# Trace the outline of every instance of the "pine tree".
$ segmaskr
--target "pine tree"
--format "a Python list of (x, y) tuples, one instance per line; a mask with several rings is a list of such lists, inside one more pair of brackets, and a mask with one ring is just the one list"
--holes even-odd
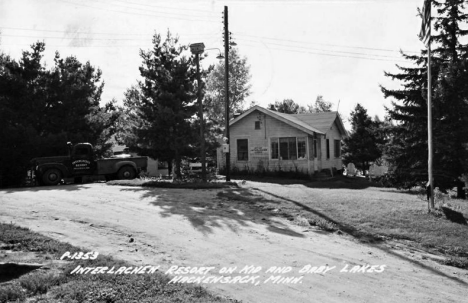
[(131, 121), (122, 134), (125, 142), (132, 148), (144, 154), (170, 163), (175, 160), (175, 174), (176, 178), (181, 178), (181, 162), (183, 156), (193, 155), (199, 132), (194, 123), (198, 108), (196, 102), (197, 98), (195, 82), (196, 78), (196, 71), (192, 57), (187, 57), (182, 54), (189, 48), (178, 43), (178, 39), (168, 32), (164, 41), (158, 33), (153, 36), (153, 49), (146, 51), (141, 51), (140, 55), (143, 61), (140, 71), (143, 80), (139, 82), (138, 87), (133, 87), (127, 91), (125, 105), (127, 114), (124, 119)]
[[(434, 26), (438, 33), (432, 37), (434, 47), (431, 66), (432, 88), (434, 165), (434, 173), (435, 185), (443, 190), (459, 185), (458, 178), (468, 169), (465, 162), (466, 156), (466, 117), (468, 113), (466, 103), (467, 76), (466, 63), (466, 45), (460, 44), (459, 38), (468, 32), (459, 29), (459, 23), (467, 22), (466, 15), (461, 13), (463, 6), (463, 1), (457, 0), (450, 0), (443, 2), (433, 1), (438, 17), (435, 18)], [(392, 108), (387, 109), (389, 118), (397, 123), (391, 128), (391, 139), (384, 153), (391, 166), (391, 174), (394, 179), (395, 185), (402, 187), (410, 187), (427, 181), (427, 83), (427, 51), (423, 50), (420, 55), (409, 55), (403, 54), (404, 58), (413, 63), (413, 67), (399, 67), (400, 73), (386, 73), (387, 76), (402, 83), (402, 90), (391, 90), (381, 87), (385, 97), (391, 97), (399, 102), (392, 102)]]
[(100, 78), (101, 72), (90, 65), (90, 63), (82, 64), (74, 57), (68, 57), (61, 60), (57, 53), (54, 67), (50, 70), (46, 69), (41, 62), (45, 48), (45, 43), (39, 42), (32, 45), (31, 50), (24, 51), (21, 58), (17, 61), (5, 55), (0, 55), (0, 142), (4, 142), (0, 146), (0, 186), (20, 185), (24, 179), (30, 161), (32, 157), (50, 156), (67, 154), (68, 150), (66, 142), (71, 141), (75, 143), (85, 141), (97, 146), (99, 154), (104, 154), (111, 146), (106, 143), (113, 131), (112, 125), (118, 115), (110, 102), (104, 107), (99, 106), (103, 85)]
[(351, 112), (351, 121), (352, 129), (349, 137), (344, 139), (343, 152), (343, 161), (346, 163), (354, 163), (356, 167), (362, 170), (368, 170), (371, 162), (375, 161), (381, 157), (382, 153), (379, 147), (381, 143), (381, 139), (377, 133), (380, 124), (378, 121), (374, 121), (368, 116), (367, 111), (362, 105), (357, 104), (353, 112)]

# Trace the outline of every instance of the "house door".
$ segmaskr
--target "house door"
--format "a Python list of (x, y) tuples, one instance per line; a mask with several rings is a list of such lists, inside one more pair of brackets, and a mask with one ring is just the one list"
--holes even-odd
[(316, 150), (314, 161), (314, 169), (317, 171), (321, 171), (322, 167), (321, 145), (321, 141), (319, 138), (315, 138), (317, 139), (314, 139), (315, 150)]

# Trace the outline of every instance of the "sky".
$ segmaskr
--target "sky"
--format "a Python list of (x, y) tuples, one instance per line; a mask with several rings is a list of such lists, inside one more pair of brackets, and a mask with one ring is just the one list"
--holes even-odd
[(401, 57), (400, 50), (410, 53), (419, 53), (424, 46), (417, 36), (422, 25), (417, 8), (422, 6), (424, 0), (256, 0), (218, 1), (193, 0), (189, 1), (141, 0), (0, 0), (0, 50), (16, 59), (36, 41), (44, 41), (46, 45), (44, 64), (52, 68), (55, 51), (59, 52), (61, 57), (74, 56), (83, 63), (89, 61), (92, 65), (101, 69), (105, 85), (102, 97), (102, 103), (115, 99), (121, 105), (125, 91), (141, 79), (138, 68), (141, 64), (140, 49), (147, 50), (151, 48), (151, 39), (155, 32), (164, 35), (168, 31), (179, 36), (182, 44), (205, 43), (207, 58), (203, 64), (217, 64), (218, 50), (223, 51), (223, 7), (228, 6), (229, 30), (241, 56), (246, 58), (250, 67), (252, 91), (245, 104), (255, 101), (259, 105), (265, 107), (270, 103), (290, 99), (303, 106), (314, 103), (318, 95), (333, 103), (332, 110), (339, 111), (348, 129), (350, 114), (358, 103), (366, 108), (370, 116), (385, 117), (385, 106), (391, 106), (391, 100), (384, 98), (379, 85), (390, 88), (398, 88), (400, 84), (384, 76), (384, 72), (398, 72), (397, 65), (412, 66)]

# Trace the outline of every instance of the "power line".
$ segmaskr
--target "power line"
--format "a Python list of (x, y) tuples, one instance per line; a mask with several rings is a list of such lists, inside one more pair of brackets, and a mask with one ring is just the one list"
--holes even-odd
[[(335, 54), (326, 53), (322, 53), (313, 51), (301, 50), (286, 48), (271, 47), (271, 49), (278, 50), (288, 51), (290, 52), (314, 54), (318, 55), (329, 56), (347, 58), (352, 58), (368, 60), (380, 61), (395, 62), (403, 62), (407, 63), (407, 61), (399, 60), (391, 60), (375, 58), (362, 56), (351, 56)], [(246, 45), (249, 46), (256, 47), (260, 47), (257, 45), (247, 43)]]
[[(142, 39), (144, 38), (136, 39), (131, 39), (127, 38), (123, 39), (119, 38), (98, 38), (76, 37), (54, 37), (42, 36), (20, 35), (16, 35), (2, 34), (3, 37), (25, 38), (47, 39), (60, 39), (77, 40), (82, 39), (80, 40), (84, 40), (111, 41), (152, 41), (149, 39)], [(183, 35), (186, 36), (206, 36), (202, 34), (194, 34), (192, 35)]]
[[(210, 16), (202, 16), (190, 14), (179, 13), (150, 10), (142, 8), (138, 8), (134, 6), (130, 6), (117, 3), (115, 2), (127, 3), (129, 2), (125, 2), (117, 0), (113, 0), (111, 4), (109, 5), (114, 6), (118, 6), (124, 8), (147, 12), (152, 12), (167, 15), (184, 16), (203, 19), (207, 19), (204, 17), (214, 17), (214, 15)], [(101, 0), (94, 0), (94, 2), (93, 3), (97, 2), (101, 2)], [(206, 21), (210, 22), (213, 20), (208, 20)], [(140, 5), (142, 4), (138, 4), (136, 5)]]
[[(17, 30), (24, 31), (28, 31), (47, 32), (68, 33), (70, 32), (68, 31), (53, 30), (41, 29), (33, 29), (23, 28), (9, 27), (5, 27), (1, 26), (0, 29)], [(127, 33), (129, 34), (121, 33), (103, 33), (93, 32), (93, 34), (102, 35), (119, 35), (117, 36), (124, 35), (129, 35), (133, 36), (140, 35), (144, 35), (146, 36), (148, 34), (136, 33)], [(81, 33), (85, 34), (86, 33), (91, 33), (89, 32), (81, 31), (77, 31), (72, 33)]]
[[(399, 51), (388, 49), (366, 47), (342, 45), (302, 41), (259, 36), (244, 34), (236, 34), (240, 40), (265, 43), (272, 45), (284, 46), (290, 48), (294, 47), (313, 50), (337, 52), (352, 54), (376, 56), (379, 57), (398, 58), (397, 57), (366, 53), (360, 53), (346, 52), (341, 50), (325, 49), (316, 49), (307, 47), (303, 45), (319, 45), (355, 49), (356, 49), (391, 52), (399, 52)], [(141, 36), (147, 36), (150, 34), (132, 33), (125, 34), (123, 33), (100, 33), (81, 31), (72, 32), (68, 31), (41, 29), (34, 29), (10, 27), (0, 27), (2, 29), (26, 31), (39, 32), (48, 32), (68, 34), (81, 34), (127, 36), (129, 35), (134, 36), (140, 35)], [(21, 37), (42, 39), (46, 38), (53, 39), (79, 39), (79, 37), (56, 37), (21, 35), (2, 34), (6, 37)], [(92, 40), (115, 41), (146, 41), (146, 39), (138, 38), (140, 39), (130, 38), (88, 38)], [(203, 37), (214, 36), (214, 32), (210, 33), (200, 34), (179, 34), (179, 37), (199, 36)], [(265, 40), (279, 41), (285, 43), (277, 43)], [(255, 40), (248, 38), (242, 38), (245, 37), (251, 37), (259, 40)], [(406, 51), (406, 53), (418, 53), (414, 52)], [(299, 45), (290, 45), (290, 43), (294, 43)]]
[[(265, 40), (271, 40), (278, 41), (295, 43), (300, 44), (307, 44), (320, 45), (338, 47), (351, 48), (362, 49), (379, 51), (392, 52), (401, 52), (393, 49), (375, 48), (374, 48), (355, 46), (340, 45), (334, 44), (319, 43), (313, 42), (309, 42), (294, 40), (286, 39), (282, 39), (270, 37), (256, 36), (247, 34), (239, 33), (241, 34), (236, 33), (236, 35), (255, 38)], [(412, 51), (405, 51), (408, 53), (418, 53), (420, 52)]]
[[(382, 55), (366, 53), (352, 52), (336, 50), (328, 49), (320, 49), (307, 47), (299, 46), (295, 46), (269, 42), (263, 42), (272, 45), (273, 45), (285, 47), (289, 49), (300, 49), (318, 51), (332, 52), (339, 53), (355, 55), (371, 56), (374, 57), (387, 58), (400, 59), (400, 57)], [(239, 40), (244, 40), (250, 42), (257, 42), (259, 41), (244, 39), (246, 38), (242, 38)]]
[(132, 4), (138, 5), (146, 7), (152, 7), (165, 9), (174, 10), (180, 11), (178, 10), (189, 11), (195, 11), (200, 12), (213, 13), (212, 11), (196, 9), (177, 8), (171, 7), (161, 6), (157, 5), (153, 5), (137, 3), (129, 1), (123, 1), (115, 0), (115, 1)]
[(213, 22), (217, 23), (220, 21), (197, 19), (192, 19), (177, 17), (176, 16), (172, 17), (167, 16), (164, 14), (154, 15), (156, 14), (149, 14), (130, 12), (126, 11), (122, 11), (105, 8), (94, 6), (87, 5), (85, 4), (72, 2), (64, 0), (58, 0), (61, 2), (69, 4), (76, 6), (87, 7), (95, 9), (120, 13), (125, 14), (129, 14), (143, 16), (156, 17), (160, 17), (170, 19), (175, 19), (189, 21), (209, 22)]

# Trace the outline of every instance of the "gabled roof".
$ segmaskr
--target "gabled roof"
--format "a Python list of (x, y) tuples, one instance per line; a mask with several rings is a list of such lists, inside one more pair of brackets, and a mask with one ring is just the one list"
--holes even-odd
[(325, 133), (328, 131), (335, 121), (336, 121), (340, 132), (345, 136), (348, 136), (347, 132), (340, 117), (338, 112), (321, 112), (317, 113), (311, 113), (297, 114), (291, 115), (296, 118), (308, 124), (312, 125), (316, 128)]
[(233, 125), (254, 111), (257, 110), (271, 117), (279, 120), (312, 135), (316, 133), (324, 135), (332, 126), (335, 121), (336, 121), (340, 132), (345, 136), (347, 136), (347, 131), (346, 131), (339, 115), (337, 112), (306, 113), (302, 114), (289, 114), (281, 113), (263, 108), (259, 106), (255, 106), (253, 107), (234, 119), (230, 121), (230, 125)]
[(324, 135), (325, 133), (321, 131), (309, 124), (298, 119), (293, 115), (281, 113), (275, 111), (269, 110), (259, 106), (255, 106), (253, 107), (234, 119), (230, 121), (230, 127), (254, 111), (257, 110), (271, 117), (281, 121), (285, 123), (303, 131), (309, 134), (313, 135), (316, 133)]

